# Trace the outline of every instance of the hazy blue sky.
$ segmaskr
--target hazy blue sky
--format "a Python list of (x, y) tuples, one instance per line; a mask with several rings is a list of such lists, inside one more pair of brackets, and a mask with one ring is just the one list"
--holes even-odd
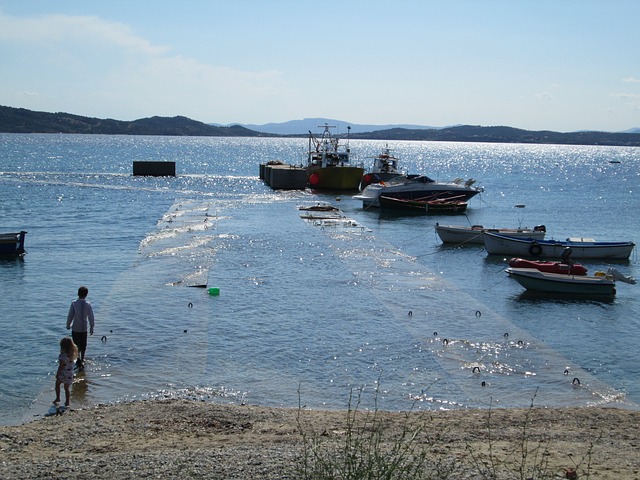
[(0, 105), (128, 120), (156, 115), (165, 116), (183, 115), (203, 122), (260, 124), (312, 117), (329, 117), (353, 123), (379, 124), (406, 123), (434, 126), (458, 124), (505, 125), (528, 129), (621, 131), (640, 126), (640, 0), (440, 0), (324, 0), (182, 0), (0, 0)]

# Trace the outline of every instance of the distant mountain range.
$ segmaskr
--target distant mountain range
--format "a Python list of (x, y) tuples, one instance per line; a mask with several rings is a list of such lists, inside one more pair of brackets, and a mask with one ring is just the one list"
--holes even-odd
[(335, 133), (342, 137), (349, 133), (349, 137), (355, 139), (435, 141), (468, 142), (557, 144), (624, 146), (640, 146), (640, 128), (623, 132), (578, 132), (564, 133), (549, 131), (531, 131), (502, 126), (479, 126), (461, 125), (441, 128), (411, 125), (358, 125), (332, 119), (314, 118), (262, 125), (229, 125), (207, 124), (181, 116), (171, 117), (154, 117), (128, 121), (87, 117), (64, 113), (38, 112), (20, 108), (0, 106), (0, 133), (51, 133), (192, 136), (261, 137), (273, 137), (277, 136), (294, 137), (305, 136), (310, 132), (321, 134), (323, 124), (336, 125)]
[(279, 135), (307, 135), (309, 131), (316, 133), (322, 131), (322, 127), (326, 124), (337, 127), (337, 130), (331, 131), (343, 134), (347, 134), (347, 127), (351, 127), (350, 132), (354, 134), (357, 133), (363, 133), (398, 128), (412, 130), (418, 130), (435, 129), (435, 127), (406, 124), (373, 125), (349, 123), (341, 120), (322, 118), (305, 118), (301, 120), (293, 120), (281, 123), (270, 123), (261, 125), (251, 124), (242, 124), (245, 128), (261, 132)]
[(153, 117), (130, 121), (122, 121), (110, 119), (101, 119), (81, 116), (65, 113), (57, 113), (39, 112), (18, 108), (0, 106), (0, 132), (11, 133), (49, 133), (149, 135), (184, 136), (267, 136), (258, 132), (249, 130), (239, 125), (223, 127), (210, 125), (181, 116), (171, 117)]

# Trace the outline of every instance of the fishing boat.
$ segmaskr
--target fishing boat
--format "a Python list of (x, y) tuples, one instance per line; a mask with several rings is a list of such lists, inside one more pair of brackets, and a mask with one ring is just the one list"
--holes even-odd
[(471, 178), (466, 181), (459, 178), (449, 182), (438, 182), (424, 175), (402, 175), (387, 182), (373, 183), (364, 188), (360, 193), (352, 198), (362, 201), (363, 208), (380, 207), (380, 196), (406, 200), (444, 200), (454, 198), (465, 202), (484, 190), (480, 187), (474, 187), (476, 180)]
[(374, 161), (371, 169), (363, 174), (360, 184), (360, 191), (373, 183), (387, 182), (403, 174), (398, 169), (398, 157), (393, 156), (387, 144), (379, 155), (373, 157)]
[(593, 276), (579, 276), (555, 273), (544, 272), (536, 269), (524, 268), (511, 268), (506, 268), (506, 272), (526, 289), (537, 292), (559, 294), (584, 295), (614, 295), (616, 292), (615, 285), (615, 281), (619, 280), (634, 284), (636, 283), (634, 279), (623, 275), (615, 269), (611, 268), (606, 272), (598, 272)]
[(484, 244), (483, 233), (488, 232), (516, 237), (537, 239), (539, 240), (544, 239), (546, 232), (546, 228), (543, 224), (532, 228), (487, 228), (481, 225), (464, 226), (462, 225), (441, 225), (436, 222), (435, 230), (443, 243), (468, 244)]
[(341, 145), (338, 139), (332, 136), (330, 129), (337, 127), (325, 124), (322, 137), (318, 139), (309, 130), (309, 141), (307, 161), (307, 183), (312, 189), (323, 190), (357, 190), (365, 169), (361, 166), (353, 166), (350, 162), (350, 150), (347, 136), (347, 145)]
[(0, 256), (23, 256), (26, 252), (24, 247), (26, 231), (19, 231), (21, 232), (9, 233), (0, 233)]
[(527, 268), (534, 269), (549, 273), (553, 273), (571, 275), (587, 275), (587, 268), (582, 265), (573, 263), (565, 263), (558, 261), (537, 261), (520, 258), (511, 258), (508, 263), (510, 267), (517, 268)]
[(387, 197), (383, 195), (379, 199), (381, 210), (391, 210), (409, 213), (432, 214), (457, 214), (464, 213), (467, 208), (467, 203), (459, 199), (448, 199), (423, 200), (419, 199), (413, 200), (400, 199), (391, 197)]
[(566, 248), (570, 248), (572, 257), (583, 259), (614, 259), (623, 260), (628, 259), (636, 244), (630, 241), (622, 242), (597, 242), (593, 239), (587, 238), (569, 238), (565, 241), (553, 240), (544, 240), (526, 239), (486, 232), (483, 234), (485, 249), (489, 255), (507, 255), (515, 257), (539, 257), (543, 255), (548, 258), (560, 258)]

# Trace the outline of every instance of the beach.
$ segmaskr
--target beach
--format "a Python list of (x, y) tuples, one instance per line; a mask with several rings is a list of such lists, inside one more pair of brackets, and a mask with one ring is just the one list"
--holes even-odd
[(220, 404), (200, 401), (171, 399), (109, 404), (69, 411), (59, 416), (43, 417), (22, 425), (0, 427), (0, 478), (182, 478), (273, 479), (301, 478), (295, 468), (301, 464), (305, 445), (320, 443), (325, 449), (338, 451), (350, 435), (367, 439), (372, 431), (380, 433), (380, 448), (397, 445), (399, 435), (410, 433), (419, 450), (426, 450), (429, 463), (441, 469), (440, 475), (431, 478), (487, 478), (487, 472), (494, 472), (498, 478), (529, 478), (528, 470), (543, 469), (548, 475), (534, 478), (640, 479), (640, 412), (635, 410), (589, 407), (569, 408), (487, 409), (442, 411), (388, 412), (351, 410), (331, 411)]

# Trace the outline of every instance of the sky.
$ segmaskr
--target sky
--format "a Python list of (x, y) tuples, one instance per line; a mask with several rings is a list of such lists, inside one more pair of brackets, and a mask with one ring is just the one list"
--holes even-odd
[(337, 119), (354, 124), (409, 124), (439, 127), (461, 124), (489, 126), (503, 125), (530, 130), (576, 131), (580, 130), (621, 131), (640, 127), (640, 1), (632, 0), (233, 0), (0, 0), (0, 105), (49, 112), (63, 112), (92, 117), (131, 120), (154, 116), (184, 116), (207, 123), (230, 124), (267, 124), (314, 117)]

